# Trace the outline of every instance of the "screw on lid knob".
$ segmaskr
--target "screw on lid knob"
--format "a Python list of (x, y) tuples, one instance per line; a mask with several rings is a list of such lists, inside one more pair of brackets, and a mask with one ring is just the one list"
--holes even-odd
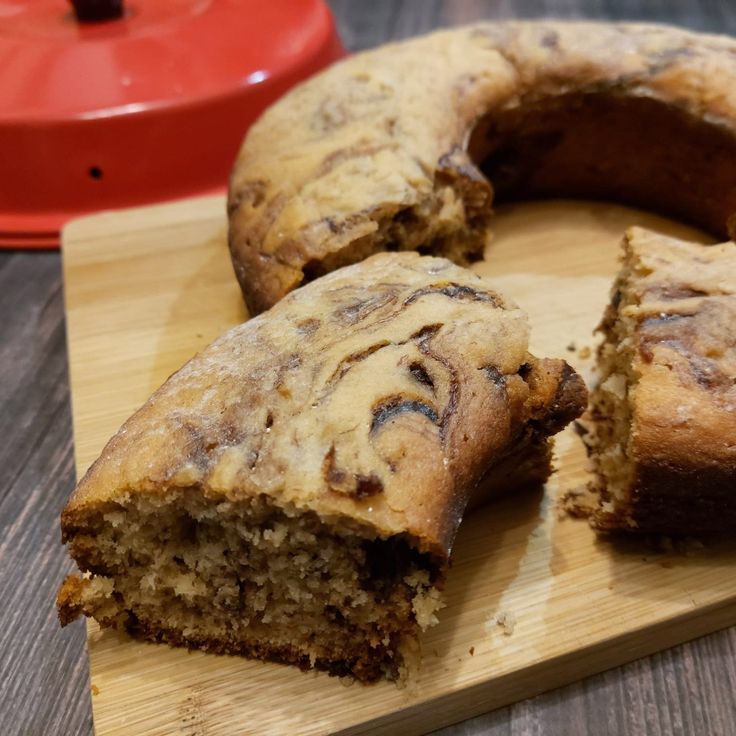
[(123, 0), (70, 0), (74, 10), (77, 20), (81, 22), (91, 22), (108, 20), (122, 17), (124, 11)]

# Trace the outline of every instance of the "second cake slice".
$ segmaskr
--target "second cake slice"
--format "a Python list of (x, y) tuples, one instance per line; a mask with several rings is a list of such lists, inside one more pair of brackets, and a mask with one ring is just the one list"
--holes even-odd
[(633, 227), (624, 240), (623, 266), (615, 283), (610, 304), (602, 325), (605, 340), (599, 352), (600, 383), (590, 398), (595, 429), (591, 436), (592, 457), (598, 476), (599, 507), (591, 519), (599, 530), (622, 530), (670, 534), (688, 534), (736, 530), (736, 246), (733, 242), (710, 246), (681, 241)]

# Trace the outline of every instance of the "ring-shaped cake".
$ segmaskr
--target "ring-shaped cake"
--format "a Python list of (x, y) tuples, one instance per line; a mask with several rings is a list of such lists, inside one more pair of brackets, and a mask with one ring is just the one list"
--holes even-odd
[(235, 270), (252, 314), (267, 309), (292, 289), (325, 273), (381, 250), (412, 250), (445, 256), (462, 265), (482, 257), (491, 224), (492, 202), (515, 198), (561, 196), (609, 199), (653, 209), (697, 225), (720, 237), (733, 236), (736, 222), (736, 40), (654, 25), (543, 22), (480, 24), (441, 32), (355, 55), (297, 87), (264, 114), (247, 135), (232, 174), (229, 193), (230, 245)]

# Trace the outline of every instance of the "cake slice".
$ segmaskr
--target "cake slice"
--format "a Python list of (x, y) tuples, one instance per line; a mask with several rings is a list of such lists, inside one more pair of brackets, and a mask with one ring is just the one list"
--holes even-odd
[(62, 515), (62, 536), (84, 576), (69, 576), (58, 594), (58, 609), (63, 625), (83, 614), (138, 638), (313, 667), (366, 681), (399, 677), (415, 650), (419, 632), (435, 622), (454, 537), (473, 489), (492, 491), (543, 482), (550, 471), (550, 437), (583, 410), (587, 394), (581, 379), (561, 360), (538, 360), (527, 352), (528, 328), (524, 314), (477, 276), (444, 260), (408, 254), (380, 254), (352, 267), (338, 270), (287, 296), (270, 311), (226, 333), (173, 375), (117, 433), (79, 484)]
[(612, 290), (612, 299), (601, 325), (604, 341), (599, 352), (600, 382), (590, 397), (595, 428), (592, 434), (592, 457), (601, 501), (591, 520), (599, 530), (624, 530), (669, 534), (692, 534), (736, 529), (736, 245), (732, 242), (709, 246), (677, 240), (633, 227), (624, 238), (623, 265)]

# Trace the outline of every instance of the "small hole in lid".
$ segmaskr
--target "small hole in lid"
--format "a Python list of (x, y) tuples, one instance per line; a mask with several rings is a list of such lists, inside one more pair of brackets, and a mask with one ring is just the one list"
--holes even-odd
[(103, 172), (101, 168), (97, 166), (91, 166), (88, 171), (89, 176), (94, 179), (98, 180), (103, 178)]

